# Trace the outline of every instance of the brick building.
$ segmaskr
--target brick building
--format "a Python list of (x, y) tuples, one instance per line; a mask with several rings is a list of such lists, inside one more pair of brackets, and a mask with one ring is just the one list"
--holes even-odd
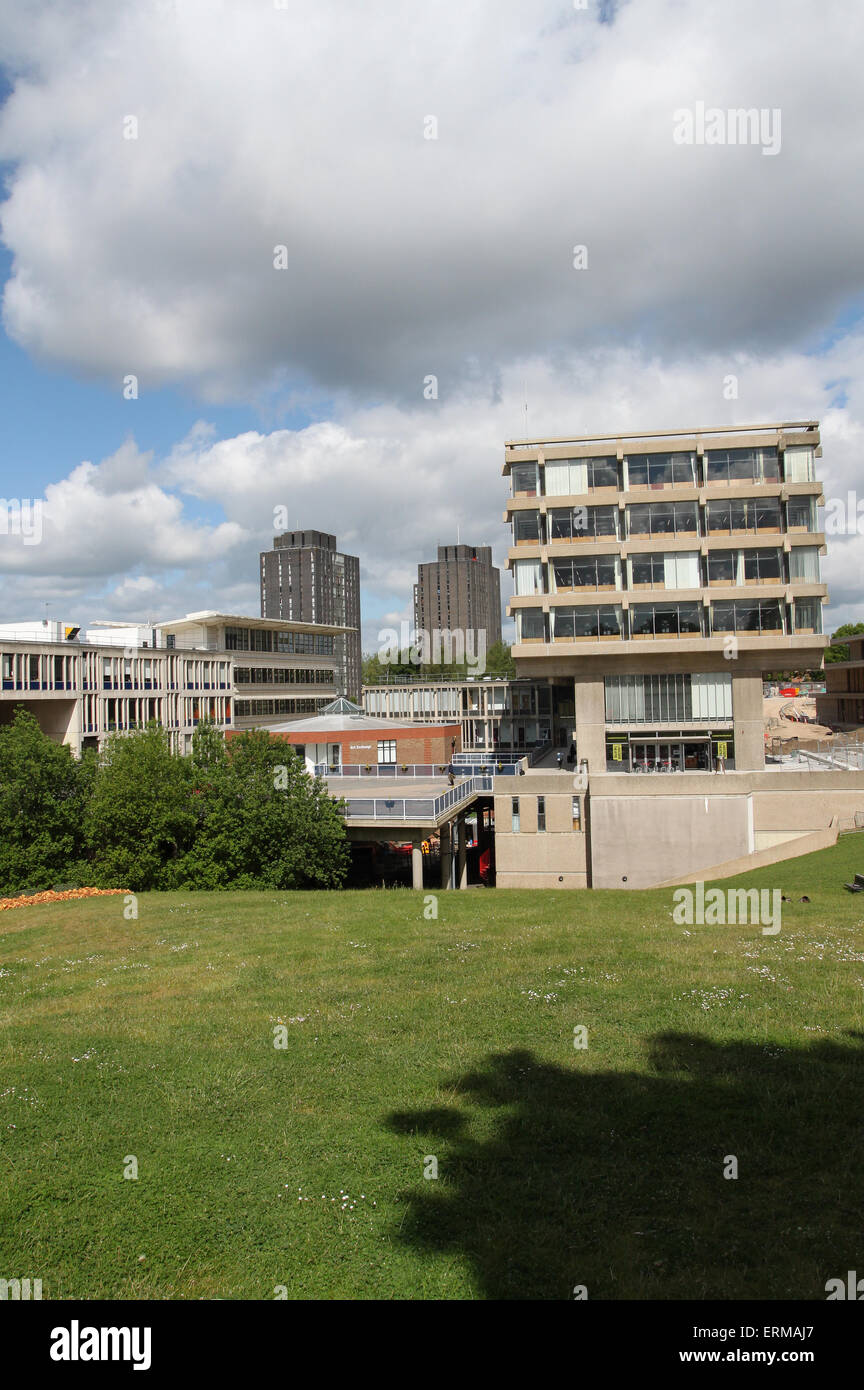
[(439, 725), (419, 724), (366, 716), (360, 707), (345, 699), (337, 699), (311, 718), (270, 726), (268, 732), (275, 738), (284, 739), (304, 758), (309, 771), (323, 764), (333, 767), (352, 766), (397, 770), (401, 765), (426, 765), (444, 768), (449, 762), (452, 752), (461, 750), (461, 725), (458, 721)]

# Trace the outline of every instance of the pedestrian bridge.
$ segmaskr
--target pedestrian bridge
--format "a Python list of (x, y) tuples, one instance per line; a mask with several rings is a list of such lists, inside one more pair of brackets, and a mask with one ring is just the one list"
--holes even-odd
[(325, 781), (330, 795), (342, 799), (344, 816), (350, 839), (392, 839), (399, 834), (412, 843), (412, 881), (415, 888), (423, 888), (422, 841), (432, 829), (440, 834), (442, 887), (450, 887), (453, 880), (453, 860), (455, 848), (455, 887), (467, 887), (465, 812), (481, 795), (492, 795), (494, 778), (486, 773), (458, 776), (463, 769), (456, 769), (458, 779), (452, 787), (441, 777), (432, 779), (416, 776), (410, 778), (410, 786), (406, 786), (407, 775), (389, 780), (379, 777), (375, 779), (374, 796), (352, 795), (354, 777), (345, 777), (339, 769), (329, 769), (320, 779)]

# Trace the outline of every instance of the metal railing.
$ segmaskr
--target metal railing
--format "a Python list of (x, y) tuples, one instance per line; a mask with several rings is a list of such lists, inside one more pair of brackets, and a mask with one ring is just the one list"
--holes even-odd
[[(389, 780), (398, 780), (402, 778), (432, 778), (448, 774), (448, 763), (422, 764), (337, 764), (317, 763), (313, 773), (317, 777), (338, 777), (364, 779), (383, 778)], [(459, 767), (454, 762), (454, 774), (460, 778), (470, 776), (470, 769)]]
[(774, 758), (792, 759), (810, 770), (855, 771), (864, 771), (864, 744), (849, 740), (818, 740), (808, 744), (806, 748), (802, 748), (796, 739), (783, 741), (774, 739), (770, 751)]
[(360, 818), (409, 823), (435, 821), (450, 810), (473, 798), (478, 792), (492, 792), (492, 778), (488, 776), (477, 776), (466, 780), (435, 797), (406, 798), (345, 798), (345, 819)]
[(528, 754), (528, 766), (532, 767), (542, 760), (551, 749), (553, 745), (551, 739), (539, 745)]
[(488, 750), (476, 749), (454, 753), (452, 760), (455, 766), (460, 765), (494, 765), (519, 762), (526, 754), (528, 750), (517, 750), (504, 751), (496, 749)]

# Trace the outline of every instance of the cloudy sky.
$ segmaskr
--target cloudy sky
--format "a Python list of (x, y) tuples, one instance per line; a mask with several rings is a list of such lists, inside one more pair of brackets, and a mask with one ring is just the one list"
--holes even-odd
[[(416, 564), (459, 535), (505, 556), (503, 440), (529, 433), (565, 434), (817, 417), (822, 423), (826, 496), (864, 495), (864, 310), (861, 82), (864, 12), (842, 0), (576, 0), (375, 0), (27, 0), (0, 0), (0, 276), (3, 286), (0, 356), (0, 491), (6, 499), (43, 499), (42, 542), (0, 533), (0, 620), (168, 617), (202, 607), (258, 612), (258, 551), (271, 543), (274, 508), (286, 508), (291, 525), (335, 531), (343, 548), (360, 555), (366, 648), (381, 627), (409, 614)], [(864, 543), (852, 520), (826, 559), (831, 625), (864, 615), (861, 584)], [(680, 142), (681, 112), (752, 107), (764, 113), (763, 134), (751, 144)]]

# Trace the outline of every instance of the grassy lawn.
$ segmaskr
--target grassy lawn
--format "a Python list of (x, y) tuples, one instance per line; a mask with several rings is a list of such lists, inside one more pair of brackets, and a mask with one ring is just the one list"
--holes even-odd
[[(290, 1298), (569, 1298), (580, 1283), (592, 1298), (824, 1298), (825, 1280), (863, 1267), (861, 1131), (864, 1094), (864, 901), (841, 887), (864, 864), (864, 836), (849, 835), (833, 849), (721, 885), (780, 887), (788, 896), (780, 936), (765, 937), (758, 926), (680, 927), (671, 921), (672, 891), (585, 893), (474, 890), (438, 896), (438, 920), (424, 918), (424, 896), (407, 891), (143, 895), (137, 921), (124, 921), (122, 897), (13, 910), (0, 916), (0, 1277), (42, 1278), (44, 1298), (268, 1299), (283, 1284)], [(738, 1157), (738, 1180), (723, 1179), (725, 1156)], [(573, 1048), (575, 1026), (588, 1027), (588, 1049)], [(423, 1178), (428, 1156), (438, 1159), (438, 1180)], [(137, 1157), (138, 1180), (123, 1178), (130, 1155)], [(281, 1023), (288, 1046), (273, 1047)]]

